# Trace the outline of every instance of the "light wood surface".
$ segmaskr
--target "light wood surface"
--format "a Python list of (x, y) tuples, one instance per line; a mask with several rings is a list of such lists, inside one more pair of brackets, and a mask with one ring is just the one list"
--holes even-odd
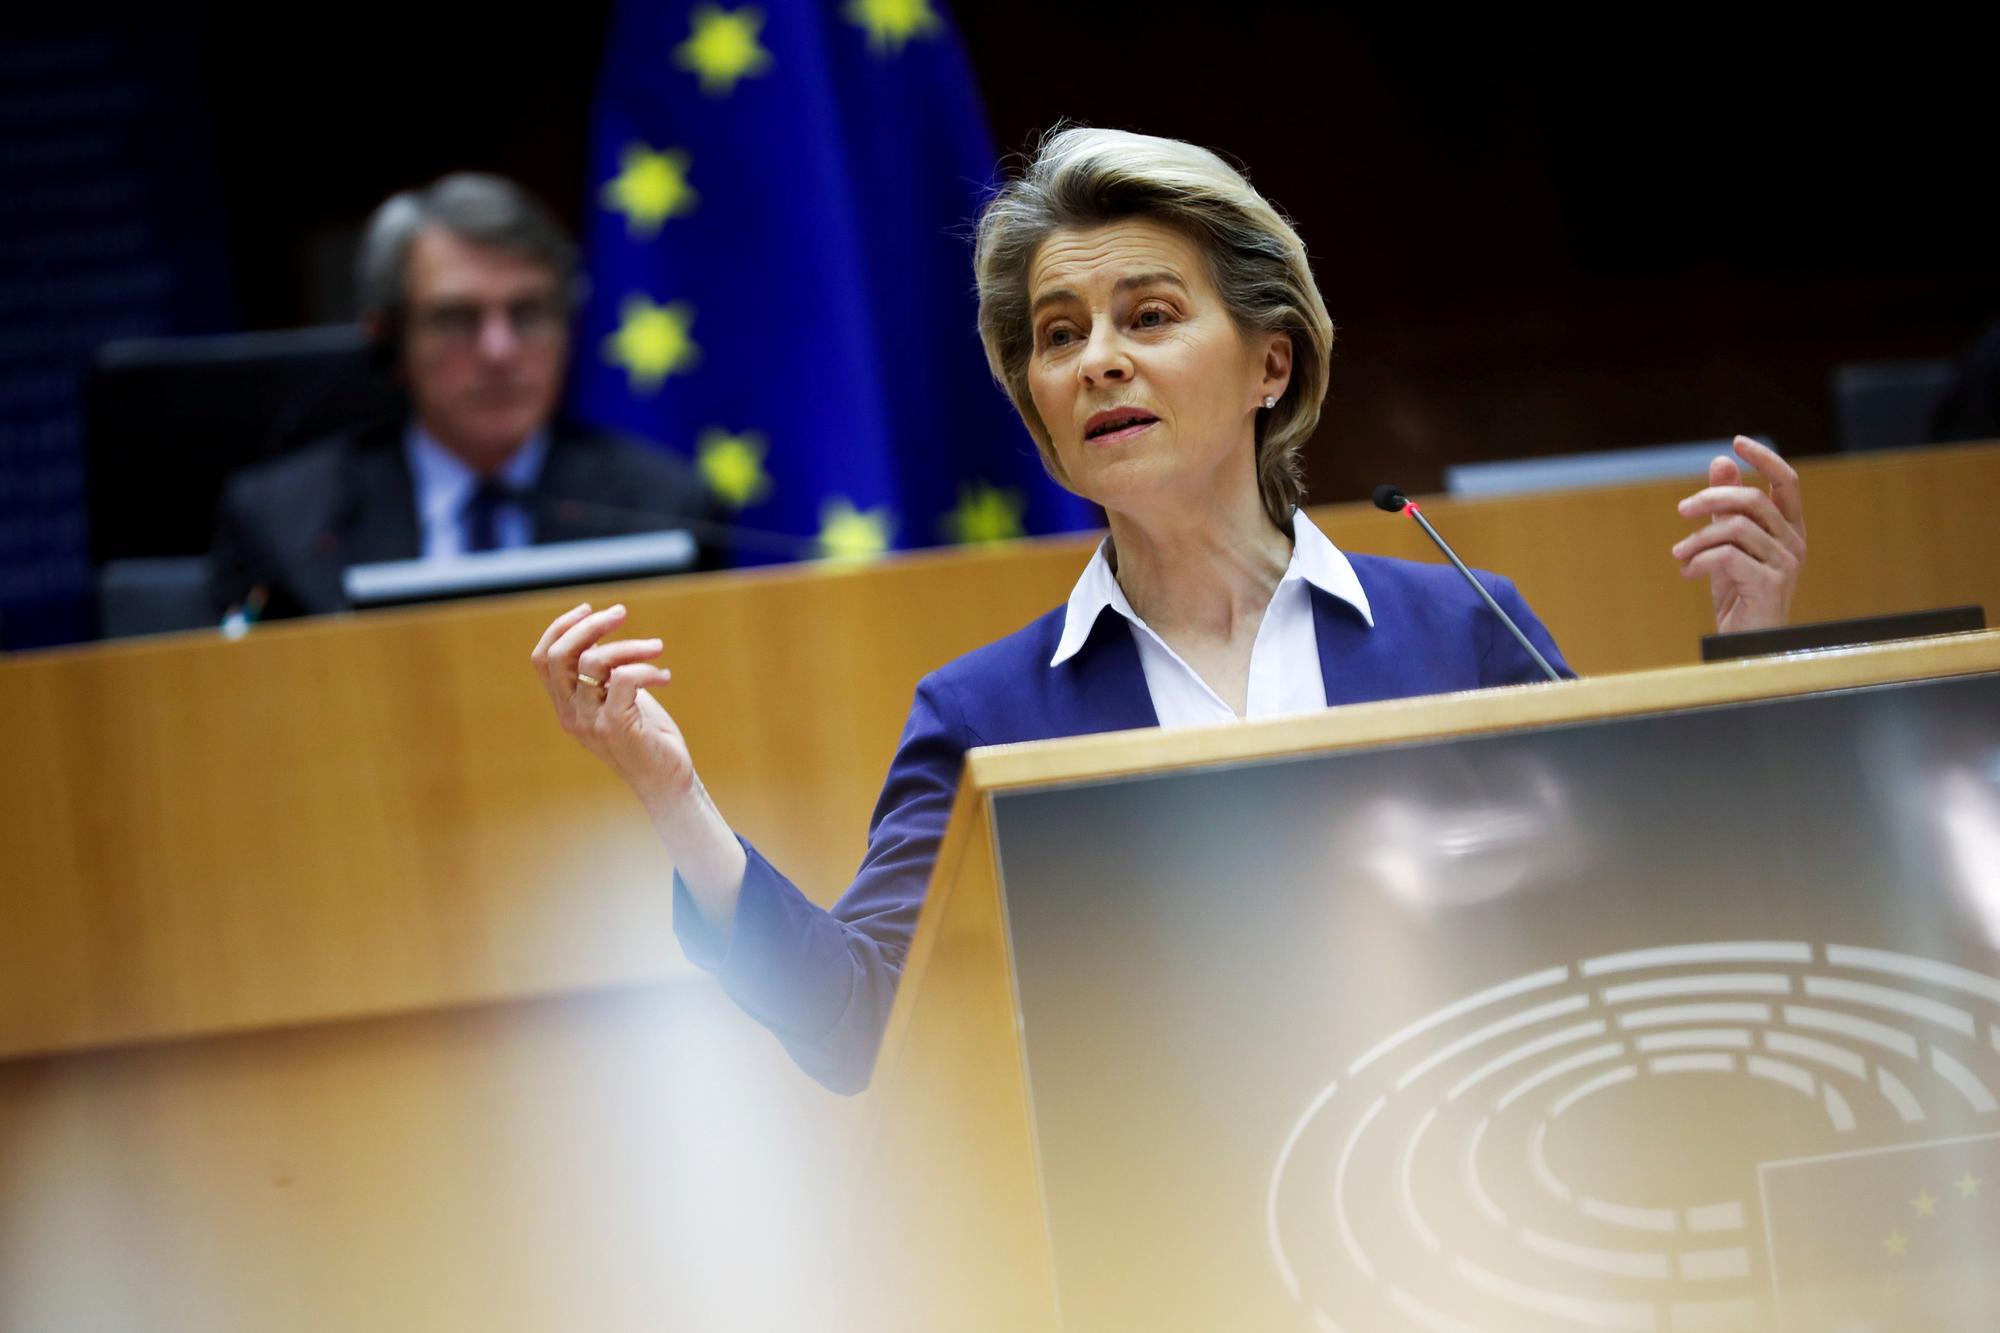
[[(266, 627), (235, 644), (204, 634), (21, 656), (0, 663), (0, 708), (8, 738), (0, 773), (0, 828), (10, 929), (0, 934), (0, 1056), (313, 1022), (671, 978), (688, 973), (668, 930), (667, 866), (628, 795), (553, 726), (525, 660), (528, 647), (571, 595), (540, 594), (473, 604)], [(593, 590), (594, 600), (626, 599), (633, 633), (663, 635), (677, 680), (665, 693), (724, 812), (817, 900), (832, 901), (859, 860), (870, 808), (919, 676), (1061, 602), (1088, 553), (1089, 537), (909, 557), (863, 568), (813, 567), (658, 581)], [(1426, 506), (1470, 562), (1511, 574), (1582, 672), (1601, 674), (1692, 661), (1708, 616), (1704, 589), (1681, 583), (1665, 549), (1684, 528), (1671, 505), (1686, 485), (1661, 483), (1574, 494)], [(2000, 447), (1981, 445), (1805, 465), (1812, 554), (1797, 616), (1813, 620), (1978, 600), (2000, 608), (2000, 534), (1985, 512), (2000, 489)], [(1315, 511), (1346, 549), (1434, 558), (1412, 523), (1362, 505)]]
[[(1028, 1089), (1015, 1044), (1018, 1003), (998, 880), (990, 795), (968, 782), (957, 798), (923, 913), (925, 923), (905, 961), (905, 975), (928, 978), (923, 1004), (896, 1004), (886, 1033), (861, 1152), (870, 1186), (862, 1216), (872, 1317), (895, 1329), (938, 1327), (944, 1309), (978, 1311), (978, 1327), (1027, 1329), (1045, 1326), (1055, 1308), (1055, 1289), (1042, 1214)], [(912, 1192), (942, 1206), (909, 1207)]]

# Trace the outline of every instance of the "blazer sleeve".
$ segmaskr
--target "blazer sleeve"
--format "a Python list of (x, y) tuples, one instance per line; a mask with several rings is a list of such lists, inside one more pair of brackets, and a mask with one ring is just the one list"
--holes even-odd
[[(1481, 659), (1480, 680), (1482, 686), (1544, 682), (1547, 678), (1506, 627), (1482, 607), (1478, 620), (1487, 627), (1488, 642)], [(1486, 588), (1563, 679), (1576, 679), (1576, 673), (1570, 668), (1547, 629), (1529, 607), (1509, 578), (1482, 573), (1478, 575)]]
[(816, 905), (745, 840), (748, 863), (728, 939), (719, 941), (675, 874), (674, 928), (689, 959), (712, 973), (741, 1007), (775, 1034), (801, 1067), (833, 1091), (852, 1093), (866, 1088), (954, 798), (966, 749), (975, 742), (946, 684), (933, 675), (921, 685), (872, 818), (867, 851), (854, 882), (830, 911)]

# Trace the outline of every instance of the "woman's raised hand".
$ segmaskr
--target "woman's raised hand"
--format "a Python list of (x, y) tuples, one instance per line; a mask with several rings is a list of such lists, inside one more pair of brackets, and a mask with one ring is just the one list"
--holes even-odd
[(1807, 553), (1800, 481), (1795, 470), (1771, 449), (1745, 436), (1737, 436), (1733, 446), (1738, 458), (1769, 481), (1769, 493), (1745, 483), (1742, 468), (1735, 459), (1717, 458), (1710, 463), (1708, 487), (1679, 501), (1681, 517), (1709, 522), (1671, 548), (1685, 578), (1708, 577), (1717, 627), (1722, 632), (1770, 628), (1787, 623), (1791, 601)]
[(545, 629), (530, 658), (565, 730), (618, 774), (649, 807), (682, 799), (695, 788), (693, 765), (681, 731), (669, 713), (647, 690), (668, 683), (672, 673), (653, 663), (664, 651), (661, 639), (604, 640), (625, 622), (626, 608), (618, 604), (596, 612), (586, 603), (561, 615)]
[(647, 690), (669, 682), (671, 673), (653, 662), (664, 650), (660, 639), (602, 641), (625, 621), (626, 607), (618, 604), (597, 612), (585, 603), (556, 618), (543, 633), (530, 658), (565, 730), (620, 776), (639, 797), (700, 913), (725, 944), (729, 936), (748, 855), (699, 781), (681, 731), (665, 708)]

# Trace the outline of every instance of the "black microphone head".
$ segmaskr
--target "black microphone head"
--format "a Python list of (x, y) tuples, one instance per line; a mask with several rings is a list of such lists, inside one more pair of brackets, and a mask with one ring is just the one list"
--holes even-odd
[(1392, 513), (1401, 511), (1408, 505), (1408, 498), (1405, 493), (1391, 483), (1384, 483), (1375, 488), (1373, 495), (1373, 502), (1378, 508)]

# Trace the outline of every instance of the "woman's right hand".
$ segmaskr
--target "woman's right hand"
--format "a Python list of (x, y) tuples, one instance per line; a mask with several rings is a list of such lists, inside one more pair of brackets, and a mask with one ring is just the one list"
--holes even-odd
[[(620, 776), (638, 795), (696, 906), (723, 948), (727, 945), (747, 864), (747, 853), (699, 782), (681, 730), (664, 707), (647, 690), (670, 681), (671, 672), (653, 664), (664, 649), (660, 639), (602, 641), (625, 621), (626, 608), (619, 604), (594, 612), (586, 602), (560, 616), (545, 629), (530, 658), (565, 730)], [(600, 682), (596, 687), (579, 679), (584, 674)]]
[[(619, 604), (594, 612), (587, 602), (566, 612), (546, 627), (530, 658), (565, 730), (619, 775), (655, 814), (688, 799), (698, 789), (693, 764), (681, 731), (669, 713), (647, 690), (668, 683), (672, 673), (653, 663), (664, 651), (661, 639), (603, 641), (625, 621), (626, 608)], [(579, 678), (586, 675), (601, 683), (595, 687)]]

